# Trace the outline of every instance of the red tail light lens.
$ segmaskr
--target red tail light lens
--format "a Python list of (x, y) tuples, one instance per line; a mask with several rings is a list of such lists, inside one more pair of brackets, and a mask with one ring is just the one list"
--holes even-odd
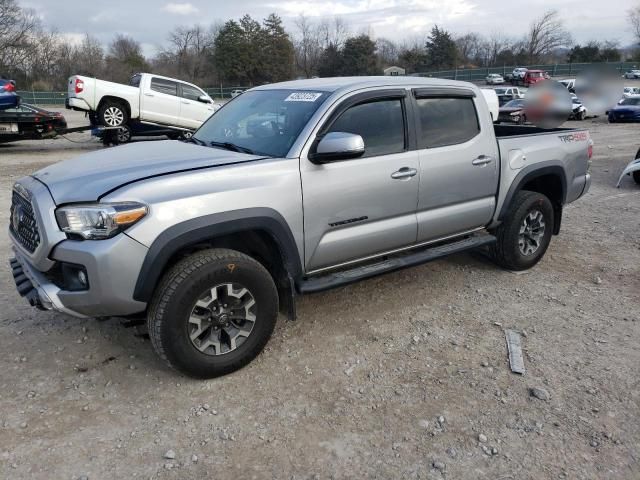
[(4, 84), (3, 90), (6, 92), (15, 92), (15, 85), (11, 82), (10, 82), (5, 85)]
[(594, 141), (590, 140), (588, 146), (588, 158), (591, 159), (593, 154), (593, 142)]
[(84, 82), (80, 79), (76, 79), (75, 82), (75, 93), (77, 94), (82, 92), (84, 88)]

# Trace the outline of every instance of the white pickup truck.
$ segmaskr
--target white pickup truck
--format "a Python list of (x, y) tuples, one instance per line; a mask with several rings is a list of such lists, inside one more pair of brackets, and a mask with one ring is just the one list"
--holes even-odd
[(95, 113), (97, 122), (102, 125), (112, 127), (127, 125), (131, 120), (163, 125), (192, 130), (196, 129), (219, 108), (205, 92), (195, 85), (171, 78), (140, 72), (132, 77), (129, 85), (121, 84), (78, 75), (70, 76), (68, 83), (68, 97), (66, 103), (68, 109), (89, 111)]

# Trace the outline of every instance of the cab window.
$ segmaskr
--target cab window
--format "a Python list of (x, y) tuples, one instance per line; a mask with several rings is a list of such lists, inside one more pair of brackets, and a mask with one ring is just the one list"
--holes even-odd
[(177, 96), (177, 82), (169, 80), (156, 77), (153, 77), (150, 86), (151, 90), (161, 93), (169, 95)]
[(336, 119), (327, 132), (345, 132), (359, 135), (364, 139), (365, 151), (363, 156), (358, 158), (386, 155), (403, 152), (406, 148), (403, 103), (400, 98), (369, 101), (365, 103), (358, 104), (349, 108)]

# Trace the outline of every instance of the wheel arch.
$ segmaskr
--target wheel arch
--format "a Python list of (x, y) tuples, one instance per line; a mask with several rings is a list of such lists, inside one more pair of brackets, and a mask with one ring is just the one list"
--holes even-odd
[(103, 105), (109, 101), (123, 105), (127, 112), (128, 118), (131, 119), (132, 112), (130, 102), (125, 99), (121, 97), (115, 96), (107, 95), (102, 97), (99, 103), (96, 108), (96, 111), (99, 112)]
[(285, 219), (277, 211), (267, 208), (253, 208), (204, 216), (188, 220), (172, 226), (157, 237), (149, 248), (138, 276), (133, 296), (135, 300), (149, 302), (162, 276), (171, 265), (190, 253), (201, 249), (220, 247), (233, 249), (252, 256), (266, 267), (273, 277), (281, 297), (281, 303), (288, 309), (290, 316), (295, 317), (295, 310), (292, 304), (295, 293), (294, 281), (301, 278), (302, 270), (298, 249), (292, 233)]
[(563, 206), (566, 202), (567, 188), (567, 183), (566, 172), (563, 166), (558, 164), (554, 164), (541, 167), (533, 166), (529, 169), (525, 169), (516, 176), (509, 189), (502, 205), (498, 219), (499, 221), (503, 221), (508, 211), (516, 193), (522, 190), (534, 191), (547, 196), (553, 205), (554, 213), (554, 227), (553, 232), (556, 236), (560, 230)]

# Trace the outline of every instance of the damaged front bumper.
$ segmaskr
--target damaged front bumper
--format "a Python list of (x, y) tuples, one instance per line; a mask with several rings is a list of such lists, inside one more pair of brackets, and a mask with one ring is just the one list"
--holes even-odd
[(629, 175), (633, 173), (633, 172), (640, 171), (640, 157), (639, 157), (630, 162), (621, 174), (617, 183), (616, 187), (619, 188), (622, 181), (625, 175)]
[(87, 318), (87, 316), (69, 309), (63, 305), (58, 295), (60, 288), (55, 285), (40, 272), (35, 269), (24, 259), (16, 252), (16, 257), (10, 260), (10, 264), (14, 280), (18, 293), (23, 297), (27, 299), (30, 305), (42, 310), (54, 310), (80, 318)]

